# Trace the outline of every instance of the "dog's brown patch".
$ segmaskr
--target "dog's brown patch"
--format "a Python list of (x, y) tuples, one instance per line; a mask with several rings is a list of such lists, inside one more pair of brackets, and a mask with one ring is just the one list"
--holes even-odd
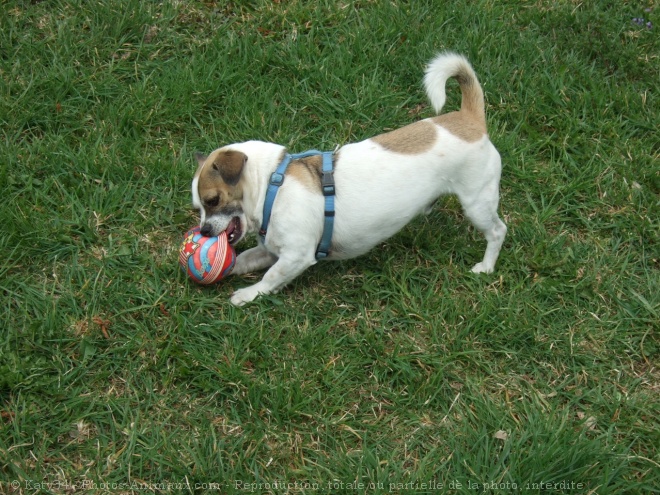
[(232, 150), (227, 150), (225, 151), (220, 151), (214, 156), (212, 155), (213, 161), (209, 166), (220, 174), (223, 180), (230, 185), (237, 185), (247, 158), (245, 154), (241, 152)]
[(246, 155), (240, 152), (231, 150), (217, 150), (208, 157), (201, 155), (196, 157), (200, 165), (197, 172), (199, 178), (198, 185), (198, 193), (203, 206), (208, 215), (218, 211), (233, 207), (234, 202), (242, 198), (242, 189), (240, 181), (244, 165), (247, 159)]
[(486, 133), (486, 129), (479, 119), (473, 117), (472, 113), (463, 111), (458, 112), (453, 112), (437, 116), (431, 119), (436, 124), (442, 127), (454, 135), (467, 142), (475, 142), (482, 138)]
[(292, 161), (287, 170), (287, 174), (299, 181), (305, 187), (313, 191), (317, 191), (321, 189), (322, 163), (322, 155), (316, 155)]
[(484, 134), (486, 125), (485, 112), (485, 105), (483, 92), (473, 72), (463, 66), (454, 77), (458, 81), (461, 91), (462, 96), (461, 105), (461, 113), (471, 114), (474, 119), (484, 127)]
[(422, 120), (393, 131), (373, 137), (370, 139), (390, 151), (403, 154), (421, 154), (431, 149), (435, 142), (437, 135), (437, 131), (434, 125), (428, 121)]

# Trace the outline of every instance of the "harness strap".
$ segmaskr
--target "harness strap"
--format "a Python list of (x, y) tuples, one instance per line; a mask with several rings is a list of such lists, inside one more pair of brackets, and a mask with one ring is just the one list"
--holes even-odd
[(332, 156), (333, 152), (324, 152), (322, 155), (322, 176), (321, 180), (322, 190), (325, 199), (324, 220), (324, 227), (322, 237), (316, 252), (316, 259), (325, 259), (329, 254), (330, 245), (332, 237), (334, 223), (335, 209), (335, 189), (333, 163)]
[(321, 184), (325, 202), (324, 213), (324, 225), (322, 237), (316, 252), (316, 259), (323, 259), (328, 256), (331, 242), (334, 222), (335, 208), (334, 204), (335, 188), (333, 171), (333, 152), (322, 152), (315, 150), (311, 150), (297, 154), (286, 154), (270, 178), (266, 193), (264, 205), (262, 225), (258, 233), (264, 243), (274, 201), (280, 186), (283, 184), (285, 173), (291, 161), (305, 158), (311, 156), (322, 155), (322, 171)]
[(264, 205), (262, 224), (258, 234), (264, 242), (265, 238), (274, 200), (278, 190), (284, 180), (284, 174), (294, 156), (286, 153), (284, 158), (270, 178), (266, 193)]

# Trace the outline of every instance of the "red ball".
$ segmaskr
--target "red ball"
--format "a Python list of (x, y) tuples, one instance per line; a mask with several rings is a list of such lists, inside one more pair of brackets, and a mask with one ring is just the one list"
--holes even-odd
[(218, 237), (206, 237), (201, 235), (199, 226), (193, 228), (187, 232), (181, 245), (179, 260), (181, 267), (193, 281), (205, 285), (215, 283), (219, 281), (230, 273), (234, 266), (236, 258), (235, 251), (228, 241), (226, 231), (221, 232)]

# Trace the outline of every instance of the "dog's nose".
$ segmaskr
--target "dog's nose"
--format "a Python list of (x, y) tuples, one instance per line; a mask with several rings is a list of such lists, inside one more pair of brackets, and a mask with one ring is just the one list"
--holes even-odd
[(212, 237), (213, 235), (213, 229), (212, 227), (208, 222), (201, 227), (200, 232), (204, 237)]

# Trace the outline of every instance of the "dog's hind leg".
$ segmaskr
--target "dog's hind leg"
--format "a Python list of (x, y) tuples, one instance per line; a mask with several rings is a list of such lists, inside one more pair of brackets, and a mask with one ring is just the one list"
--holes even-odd
[(490, 273), (494, 271), (495, 265), (499, 255), (507, 230), (506, 226), (496, 214), (488, 223), (487, 228), (482, 224), (481, 228), (473, 219), (475, 225), (484, 235), (487, 241), (487, 245), (483, 260), (472, 268), (472, 273)]
[(465, 202), (461, 200), (466, 215), (473, 224), (485, 237), (487, 241), (487, 245), (483, 260), (472, 268), (472, 273), (489, 273), (493, 272), (503, 243), (507, 232), (507, 228), (503, 221), (499, 218), (497, 211), (499, 200), (498, 183), (491, 183), (484, 188), (479, 194), (477, 200), (470, 203)]

